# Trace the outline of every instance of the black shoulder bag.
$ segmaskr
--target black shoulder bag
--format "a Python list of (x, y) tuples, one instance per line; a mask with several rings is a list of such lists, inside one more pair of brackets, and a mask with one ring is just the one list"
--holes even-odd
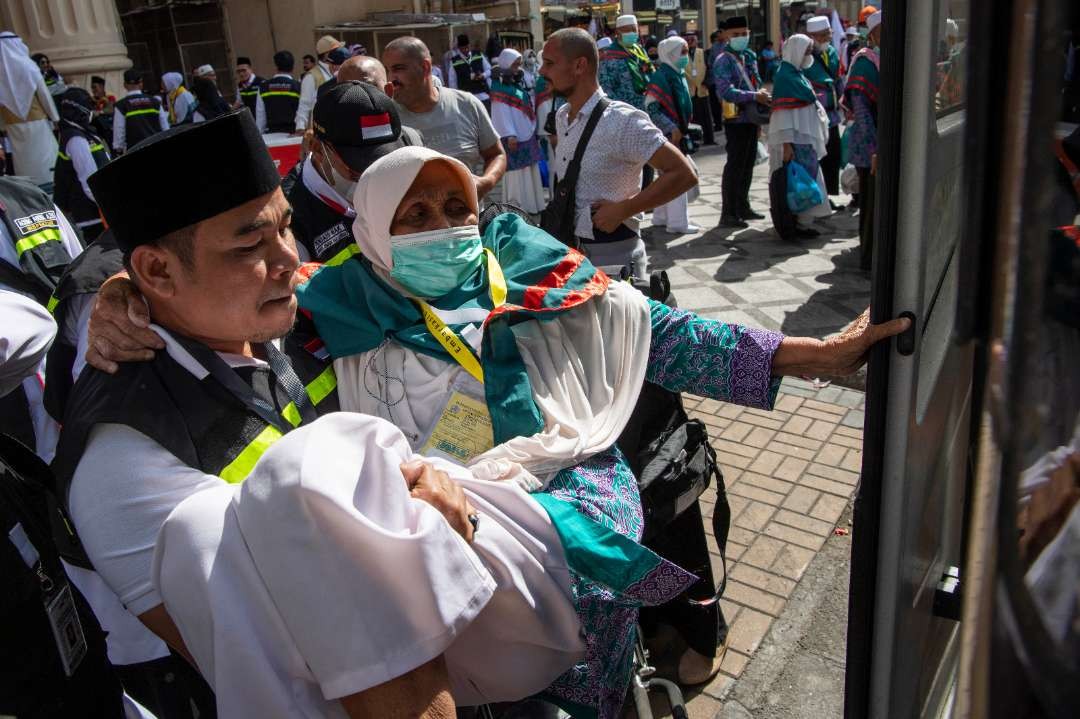
[(571, 247), (578, 247), (578, 241), (575, 229), (576, 211), (576, 187), (584, 153), (597, 124), (610, 102), (602, 96), (590, 115), (575, 149), (574, 156), (567, 169), (565, 177), (557, 178), (553, 186), (552, 199), (541, 213), (540, 227), (549, 234)]

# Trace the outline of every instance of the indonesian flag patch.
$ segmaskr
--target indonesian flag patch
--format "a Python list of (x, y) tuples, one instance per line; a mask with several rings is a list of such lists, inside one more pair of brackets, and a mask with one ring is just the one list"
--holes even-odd
[(362, 140), (369, 140), (381, 138), (392, 137), (393, 133), (389, 112), (378, 115), (368, 115), (360, 117), (361, 133)]

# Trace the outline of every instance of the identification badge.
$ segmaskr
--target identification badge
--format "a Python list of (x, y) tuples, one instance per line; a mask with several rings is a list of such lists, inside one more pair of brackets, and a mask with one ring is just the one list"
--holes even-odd
[(691, 70), (691, 76), (695, 78), (698, 74), (698, 72), (697, 67), (692, 67)]
[(51, 600), (46, 603), (46, 609), (54, 637), (66, 676), (71, 677), (87, 653), (87, 644), (74, 602), (70, 586), (66, 582), (61, 591)]
[(425, 456), (438, 456), (461, 465), (467, 464), (470, 460), (494, 446), (491, 417), (483, 395), (483, 387), (465, 373), (452, 386), (451, 394), (444, 409), (420, 451)]

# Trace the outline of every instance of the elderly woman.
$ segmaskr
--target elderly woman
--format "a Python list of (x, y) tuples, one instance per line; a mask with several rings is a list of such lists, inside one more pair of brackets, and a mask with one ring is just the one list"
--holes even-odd
[(532, 94), (526, 81), (521, 53), (514, 49), (508, 48), (501, 51), (497, 59), (498, 70), (493, 76), (491, 86), (491, 115), (492, 123), (506, 151), (508, 160), (507, 172), (502, 180), (504, 201), (533, 214), (539, 213), (545, 205), (543, 188), (538, 166), (541, 159), (541, 151), (537, 130), (537, 119)]
[(195, 96), (183, 86), (183, 76), (177, 72), (168, 72), (162, 75), (162, 90), (166, 96), (170, 127), (190, 121), (197, 102)]
[[(374, 163), (359, 181), (353, 198), (358, 218), (353, 227), (360, 254), (340, 266), (322, 268), (298, 291), (301, 307), (311, 314), (334, 361), (342, 409), (383, 417), (401, 429), (415, 452), (465, 464), (476, 478), (512, 481), (531, 491), (554, 517), (577, 513), (630, 539), (639, 539), (643, 524), (635, 480), (615, 442), (631, 414), (645, 378), (667, 388), (763, 408), (771, 407), (783, 373), (835, 373), (852, 371), (873, 340), (901, 331), (901, 324), (861, 328), (831, 345), (706, 319), (650, 301), (623, 282), (612, 282), (581, 255), (513, 215), (500, 215), (480, 234), (474, 185), (464, 164), (428, 149), (411, 147), (398, 150)], [(589, 639), (586, 661), (551, 685), (547, 695), (579, 716), (586, 708), (604, 718), (617, 714), (628, 684), (637, 606), (675, 595), (687, 584), (678, 569), (659, 564), (650, 596), (618, 591), (578, 575), (574, 584), (577, 607)]]
[[(617, 717), (629, 682), (638, 607), (661, 603), (683, 591), (694, 578), (638, 545), (643, 521), (634, 475), (615, 444), (632, 411), (645, 378), (664, 387), (757, 407), (772, 407), (781, 374), (846, 374), (858, 367), (871, 343), (904, 330), (906, 319), (871, 327), (865, 320), (829, 344), (705, 319), (649, 301), (626, 283), (612, 281), (579, 254), (512, 214), (499, 215), (480, 233), (475, 185), (465, 164), (426, 148), (410, 147), (393, 151), (372, 164), (358, 182), (353, 198), (358, 217), (353, 228), (360, 253), (341, 265), (303, 268), (308, 280), (298, 291), (301, 308), (313, 319), (334, 363), (341, 410), (381, 418), (381, 424), (357, 426), (356, 444), (395, 452), (402, 461), (419, 455), (442, 463), (451, 477), (474, 491), (469, 500), (480, 506), (480, 538), (489, 512), (497, 529), (519, 527), (532, 510), (519, 503), (527, 490), (557, 533), (559, 542), (516, 541), (520, 551), (563, 554), (548, 566), (569, 568), (568, 591), (585, 637), (584, 658), (549, 685), (543, 694), (578, 717)], [(520, 494), (514, 505), (496, 503), (475, 481)], [(331, 481), (326, 488), (344, 506), (361, 497)], [(464, 702), (495, 692), (459, 682)], [(487, 571), (509, 585), (512, 600), (520, 583), (500, 571), (497, 563)], [(492, 650), (515, 637), (498, 637), (498, 621), (487, 624)], [(283, 589), (311, 582), (285, 572), (277, 578)], [(532, 665), (499, 666), (503, 682)], [(347, 567), (369, 555), (363, 552), (330, 563)], [(196, 570), (179, 550), (180, 568), (170, 577)], [(521, 646), (543, 653), (536, 636), (529, 634)], [(255, 477), (242, 490), (263, 498)], [(271, 522), (259, 541), (277, 542)], [(284, 500), (274, 505), (282, 512), (296, 504)], [(335, 456), (334, 452), (313, 450), (309, 457)], [(474, 666), (467, 674), (475, 682), (482, 672)]]
[(828, 137), (828, 117), (804, 71), (815, 62), (813, 55), (814, 43), (810, 37), (797, 33), (786, 40), (782, 49), (783, 61), (775, 77), (768, 133), (770, 174), (791, 162), (798, 162), (816, 181), (824, 199), (821, 203), (797, 215), (796, 237), (815, 237), (820, 233), (810, 226), (816, 218), (830, 216), (832, 212), (828, 202), (828, 195), (819, 161), (825, 156)]
[[(688, 128), (692, 115), (692, 101), (684, 70), (689, 62), (689, 50), (687, 42), (682, 37), (672, 36), (660, 42), (658, 46), (659, 63), (656, 70), (650, 77), (645, 96), (646, 111), (657, 126), (673, 144), (685, 152)], [(689, 191), (654, 209), (652, 215), (653, 226), (660, 227), (673, 234), (697, 233), (701, 228), (691, 224), (689, 216)]]

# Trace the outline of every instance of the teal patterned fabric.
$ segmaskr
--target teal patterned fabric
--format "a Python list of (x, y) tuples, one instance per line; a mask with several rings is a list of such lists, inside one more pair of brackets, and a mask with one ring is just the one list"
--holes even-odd
[[(623, 454), (616, 447), (558, 473), (544, 492), (533, 495), (549, 512), (563, 540), (572, 574), (575, 609), (581, 622), (587, 646), (585, 660), (566, 672), (542, 694), (543, 698), (557, 704), (577, 719), (613, 719), (618, 716), (629, 685), (639, 607), (658, 605), (679, 595), (698, 578), (637, 544), (643, 530), (643, 518), (636, 480)], [(618, 571), (610, 572), (572, 556), (583, 549), (597, 559), (610, 552)], [(638, 556), (636, 563), (618, 559), (624, 553)], [(574, 569), (584, 569), (591, 578)]]

